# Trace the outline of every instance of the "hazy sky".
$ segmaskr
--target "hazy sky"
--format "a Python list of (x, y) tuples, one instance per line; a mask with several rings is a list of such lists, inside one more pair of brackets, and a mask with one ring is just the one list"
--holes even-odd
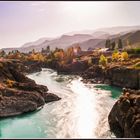
[(94, 29), (103, 27), (116, 26), (123, 26), (140, 25), (140, 1), (124, 1), (119, 2), (115, 1), (109, 2), (111, 1), (101, 1), (97, 2), (93, 1), (86, 2), (82, 1), (53, 1), (18, 1), (5, 2), (0, 1), (0, 48), (7, 47), (19, 47), (25, 43), (36, 40), (42, 37), (55, 37), (64, 33), (65, 33), (77, 30)]

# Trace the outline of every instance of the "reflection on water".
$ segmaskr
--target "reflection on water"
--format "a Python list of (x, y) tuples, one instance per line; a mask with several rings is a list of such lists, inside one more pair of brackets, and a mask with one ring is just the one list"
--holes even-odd
[(80, 83), (80, 79), (78, 80), (76, 80), (72, 81), (71, 86), (72, 91), (76, 94), (77, 94), (76, 102), (74, 110), (74, 114), (78, 114), (77, 123), (77, 124), (76, 128), (78, 137), (85, 138), (91, 138), (96, 137), (95, 135), (95, 131), (94, 131), (97, 125), (98, 119), (99, 118), (98, 115), (96, 108), (96, 104), (97, 104), (95, 96), (96, 96), (96, 94), (92, 94), (90, 90), (84, 86), (84, 85), (81, 81)]
[[(82, 82), (80, 78), (74, 76), (58, 75), (53, 70), (47, 69), (43, 69), (43, 71), (29, 75), (28, 76), (33, 79), (39, 84), (47, 85), (49, 91), (54, 93), (61, 97), (62, 99), (56, 102), (49, 103), (45, 105), (43, 109), (33, 114), (24, 115), (17, 117), (1, 120), (0, 123), (1, 128), (0, 129), (2, 138), (28, 138), (26, 137), (33, 138), (91, 138), (110, 138), (111, 136), (109, 129), (107, 118), (108, 114), (116, 99), (112, 99), (111, 88), (110, 91), (95, 87), (97, 85), (89, 84), (87, 85)], [(119, 90), (118, 93), (119, 95)]]

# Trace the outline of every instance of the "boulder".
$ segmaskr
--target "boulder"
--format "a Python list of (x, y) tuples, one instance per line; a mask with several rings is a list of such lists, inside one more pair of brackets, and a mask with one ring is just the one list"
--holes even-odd
[[(18, 63), (13, 63), (13, 62), (9, 60), (5, 61), (7, 60), (0, 62), (3, 64), (1, 68), (0, 75), (0, 117), (5, 117), (17, 115), (27, 112), (33, 111), (41, 107), (46, 103), (53, 101), (57, 101), (61, 99), (57, 95), (49, 93), (48, 92), (48, 88), (45, 86), (36, 84), (34, 80), (32, 80), (25, 76), (25, 75), (19, 68), (19, 67)], [(7, 81), (8, 79), (8, 83)]]
[(139, 107), (140, 103), (140, 91), (138, 90), (132, 90), (128, 89), (127, 91), (126, 89), (122, 91), (125, 92), (122, 95), (119, 99), (114, 105), (109, 114), (108, 118), (110, 129), (116, 136), (116, 137), (121, 138), (140, 138), (140, 111)]
[(47, 93), (49, 94), (46, 94), (45, 98), (45, 102), (48, 103), (48, 102), (57, 101), (61, 99), (61, 98), (56, 95), (52, 93)]

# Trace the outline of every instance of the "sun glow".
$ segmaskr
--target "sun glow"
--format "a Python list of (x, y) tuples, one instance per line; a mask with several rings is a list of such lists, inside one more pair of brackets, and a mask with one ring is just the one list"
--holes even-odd
[(78, 15), (81, 14), (82, 16), (84, 15), (93, 13), (94, 14), (99, 14), (100, 12), (106, 10), (109, 5), (108, 6), (106, 2), (79, 2), (81, 3), (77, 2), (68, 2), (70, 3), (65, 3), (65, 4), (64, 8), (65, 12), (70, 12), (72, 14), (74, 13)]
[[(76, 128), (75, 128), (79, 136), (77, 137), (84, 138), (91, 138), (96, 137), (95, 131), (94, 131), (97, 125), (98, 121), (98, 113), (96, 109), (96, 97), (95, 93), (93, 93), (86, 87), (85, 86), (82, 82), (75, 80), (77, 81), (72, 81), (72, 91), (76, 92), (75, 93), (75, 94), (79, 94), (76, 101), (75, 111), (79, 111), (75, 114), (78, 114), (77, 125), (76, 123)], [(90, 96), (95, 96), (94, 98)]]
[(103, 18), (106, 17), (106, 14), (109, 14), (111, 9), (112, 9), (111, 5), (107, 4), (109, 3), (103, 2), (70, 2), (66, 3), (60, 6), (64, 7), (61, 9), (63, 9), (63, 13), (64, 13), (68, 16), (66, 17), (69, 21), (70, 17), (73, 21), (72, 22), (74, 25), (75, 23), (80, 24), (78, 25), (84, 27), (82, 28), (87, 28), (86, 23), (87, 21), (91, 21), (87, 23), (89, 24), (88, 28), (90, 28), (90, 26), (94, 26), (94, 24), (101, 24)]

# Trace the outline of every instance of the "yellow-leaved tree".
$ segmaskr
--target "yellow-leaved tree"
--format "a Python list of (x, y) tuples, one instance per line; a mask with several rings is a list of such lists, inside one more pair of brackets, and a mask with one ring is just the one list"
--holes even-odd
[(29, 58), (30, 60), (41, 61), (45, 61), (45, 56), (44, 56), (40, 53), (35, 53), (37, 54), (33, 53), (35, 54), (31, 54)]
[(121, 60), (127, 60), (128, 58), (129, 57), (127, 52), (122, 52), (121, 55)]
[(117, 51), (119, 50), (115, 50), (112, 55), (112, 58), (113, 62), (115, 59), (116, 61), (119, 60), (120, 56), (119, 52)]
[(64, 51), (59, 51), (54, 53), (55, 58), (59, 59), (60, 60), (64, 58)]
[(100, 57), (99, 64), (103, 66), (106, 66), (108, 62), (107, 58), (102, 54)]

